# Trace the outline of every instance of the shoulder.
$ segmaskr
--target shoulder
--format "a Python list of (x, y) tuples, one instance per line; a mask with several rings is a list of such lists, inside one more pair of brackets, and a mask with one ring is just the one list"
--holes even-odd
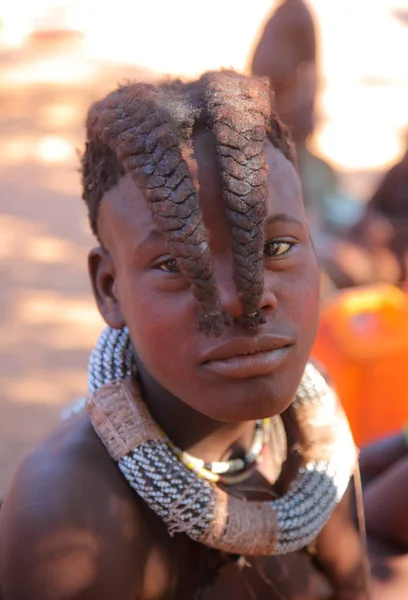
[(0, 512), (0, 578), (8, 598), (40, 597), (45, 600), (106, 598), (133, 599), (137, 597), (149, 534), (143, 516), (143, 510), (94, 432), (86, 415), (81, 414), (61, 424), (49, 438), (27, 457), (19, 469)]

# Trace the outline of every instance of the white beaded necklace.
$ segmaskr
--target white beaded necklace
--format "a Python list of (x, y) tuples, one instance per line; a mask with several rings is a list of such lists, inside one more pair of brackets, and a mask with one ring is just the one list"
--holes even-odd
[[(88, 411), (95, 429), (130, 485), (166, 523), (170, 534), (183, 531), (194, 540), (216, 549), (238, 555), (282, 554), (300, 549), (313, 541), (328, 520), (334, 508), (343, 496), (356, 463), (356, 450), (347, 422), (334, 394), (313, 366), (308, 364), (292, 406), (296, 418), (304, 438), (304, 461), (288, 492), (280, 498), (266, 502), (245, 501), (228, 494), (217, 486), (200, 478), (182, 464), (172, 452), (162, 432), (153, 421), (133, 381), (136, 375), (132, 348), (127, 328), (119, 331), (105, 328), (90, 359)], [(126, 415), (126, 428), (118, 417), (118, 411)]]

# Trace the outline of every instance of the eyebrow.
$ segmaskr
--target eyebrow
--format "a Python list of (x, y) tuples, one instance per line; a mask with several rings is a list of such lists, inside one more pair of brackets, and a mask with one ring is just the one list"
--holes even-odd
[[(156, 228), (152, 228), (149, 232), (147, 236), (136, 246), (135, 250), (135, 254), (143, 250), (145, 246), (155, 243), (164, 241), (164, 237), (162, 233)], [(303, 226), (303, 223), (298, 219), (287, 214), (283, 213), (276, 213), (278, 214), (271, 215), (266, 218), (264, 224), (266, 226), (280, 222), (294, 223), (300, 226)]]
[(135, 250), (135, 254), (139, 253), (142, 250), (147, 246), (151, 244), (164, 241), (164, 237), (162, 233), (156, 228), (151, 228), (147, 236), (136, 246)]
[(276, 213), (278, 214), (271, 215), (265, 219), (264, 225), (267, 226), (274, 223), (281, 222), (294, 223), (300, 226), (304, 226), (303, 225), (302, 221), (285, 213)]

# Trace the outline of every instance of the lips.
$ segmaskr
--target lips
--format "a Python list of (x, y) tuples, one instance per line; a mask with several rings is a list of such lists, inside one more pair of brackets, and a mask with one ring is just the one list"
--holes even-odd
[(293, 339), (286, 336), (276, 335), (264, 335), (255, 337), (238, 337), (232, 338), (212, 348), (203, 355), (200, 362), (205, 369), (222, 376), (237, 378), (242, 378), (254, 377), (269, 374), (279, 367), (285, 359), (293, 345)]

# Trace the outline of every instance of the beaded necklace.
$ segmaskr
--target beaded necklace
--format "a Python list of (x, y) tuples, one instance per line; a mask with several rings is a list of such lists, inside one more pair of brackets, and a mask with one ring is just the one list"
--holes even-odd
[(138, 385), (131, 344), (127, 328), (119, 331), (106, 328), (99, 339), (90, 361), (88, 411), (94, 428), (131, 487), (166, 524), (170, 535), (181, 531), (198, 542), (223, 552), (240, 556), (282, 554), (299, 550), (312, 542), (329, 519), (336, 505), (343, 497), (356, 464), (356, 450), (347, 421), (335, 395), (312, 364), (307, 365), (300, 385), (290, 408), (300, 433), (302, 464), (288, 492), (278, 499), (264, 502), (247, 500), (230, 494), (213, 482), (202, 478), (183, 464), (169, 446), (166, 436), (156, 424), (143, 401)]
[(195, 473), (200, 477), (214, 483), (225, 485), (235, 485), (245, 481), (250, 478), (256, 466), (261, 459), (262, 452), (269, 440), (270, 419), (262, 419), (255, 422), (254, 438), (251, 447), (244, 458), (238, 458), (225, 461), (215, 461), (210, 463), (206, 463), (201, 459), (194, 457), (189, 453), (180, 449), (166, 437), (167, 444), (175, 455), (187, 468)]

